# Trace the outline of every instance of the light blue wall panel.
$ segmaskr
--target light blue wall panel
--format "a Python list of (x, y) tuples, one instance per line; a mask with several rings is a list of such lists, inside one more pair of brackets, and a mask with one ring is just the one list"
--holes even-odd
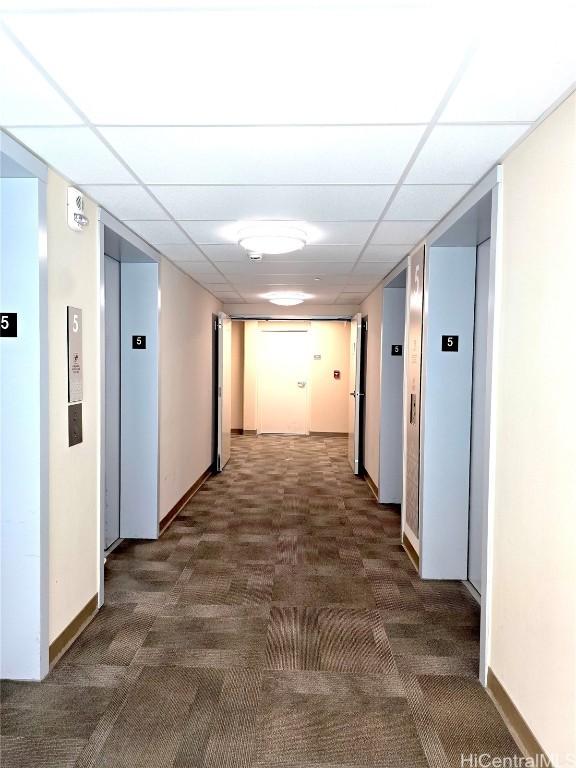
[[(121, 270), (121, 523), (120, 534), (122, 538), (156, 538), (158, 534), (158, 346), (158, 265), (154, 263), (121, 263)], [(132, 336), (146, 336), (146, 349), (132, 349)]]
[[(421, 577), (437, 579), (467, 579), (471, 401), (476, 247), (431, 247), (428, 252), (426, 267), (424, 319), (421, 453)], [(441, 351), (441, 335), (459, 335), (458, 351)]]
[(0, 452), (1, 566), (1, 678), (40, 680), (48, 668), (48, 641), (47, 514), (48, 496), (47, 409), (45, 233), (43, 226), (45, 199), (44, 184), (33, 178), (0, 179), (0, 312), (18, 312), (18, 337), (0, 339)]
[(402, 356), (392, 356), (392, 345), (404, 345), (406, 292), (405, 287), (383, 288), (382, 333), (381, 402), (380, 457), (379, 492), (379, 501), (383, 503), (402, 503), (403, 470), (403, 413), (404, 349)]

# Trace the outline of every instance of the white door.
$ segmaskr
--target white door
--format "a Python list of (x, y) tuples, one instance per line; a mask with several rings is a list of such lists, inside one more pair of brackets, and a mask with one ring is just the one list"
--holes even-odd
[(307, 331), (264, 331), (259, 332), (259, 364), (258, 387), (259, 433), (308, 434), (308, 394), (309, 344)]
[(230, 458), (231, 450), (231, 331), (231, 319), (223, 313), (218, 314), (218, 338), (217, 342), (218, 356), (218, 413), (217, 436), (217, 470), (222, 471)]
[(350, 363), (349, 376), (350, 396), (348, 414), (348, 455), (351, 466), (356, 476), (360, 473), (361, 423), (361, 400), (364, 395), (361, 391), (362, 339), (362, 317), (360, 313), (352, 317), (350, 333)]
[(120, 536), (120, 263), (105, 255), (104, 262), (105, 323), (105, 524), (104, 549), (110, 547)]
[(490, 251), (490, 240), (477, 247), (476, 270), (476, 290), (474, 324), (473, 371), (472, 411), (471, 430), (470, 491), (468, 565), (468, 579), (477, 591), (481, 593), (482, 527), (483, 510), (487, 502), (485, 498), (485, 439), (486, 433), (484, 419), (486, 404), (486, 381), (489, 285)]

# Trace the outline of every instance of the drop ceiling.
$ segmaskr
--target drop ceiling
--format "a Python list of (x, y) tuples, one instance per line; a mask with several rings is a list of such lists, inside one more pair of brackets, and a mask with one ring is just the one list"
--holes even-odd
[[(313, 294), (315, 304), (358, 304), (403, 257), (532, 126), (575, 85), (574, 4), (536, 4), (421, 2), (233, 2), (155, 4), (130, 0), (117, 11), (113, 2), (30, 2), (4, 2), (0, 38), (0, 125), (226, 303), (258, 303), (261, 293), (286, 288)], [(302, 251), (252, 263), (233, 240), (237, 221), (276, 220), (310, 225), (310, 244)]]

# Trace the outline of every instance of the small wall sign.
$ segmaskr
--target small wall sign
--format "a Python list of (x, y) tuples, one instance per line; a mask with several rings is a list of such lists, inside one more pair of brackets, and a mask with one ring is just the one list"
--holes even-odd
[(132, 335), (132, 349), (146, 349), (146, 335)]
[(457, 335), (442, 335), (442, 343), (441, 347), (442, 351), (449, 352), (458, 352), (459, 336)]
[(391, 346), (391, 355), (394, 356), (402, 356), (403, 346), (400, 344), (395, 344)]
[(68, 306), (68, 326), (67, 330), (68, 354), (68, 402), (73, 403), (80, 402), (83, 397), (83, 384), (82, 371), (83, 367), (82, 356), (82, 310), (74, 307)]
[(0, 337), (17, 337), (17, 313), (0, 313)]

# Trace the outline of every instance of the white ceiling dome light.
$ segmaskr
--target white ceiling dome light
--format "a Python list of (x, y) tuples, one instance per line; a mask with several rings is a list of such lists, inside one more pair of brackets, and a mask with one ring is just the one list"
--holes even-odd
[(250, 253), (270, 254), (275, 255), (289, 253), (303, 249), (307, 243), (307, 233), (300, 228), (274, 223), (268, 223), (264, 222), (244, 227), (238, 233), (238, 244)]
[(284, 291), (282, 292), (274, 292), (266, 294), (262, 297), (269, 300), (271, 303), (282, 306), (294, 306), (303, 303), (303, 301), (312, 297), (311, 295), (300, 292)]

